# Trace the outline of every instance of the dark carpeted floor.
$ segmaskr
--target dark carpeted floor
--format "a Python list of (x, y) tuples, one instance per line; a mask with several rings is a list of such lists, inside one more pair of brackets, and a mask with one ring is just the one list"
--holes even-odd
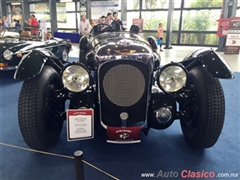
[[(103, 170), (117, 178), (125, 180), (132, 180), (150, 179), (141, 177), (141, 173), (155, 173), (155, 177), (160, 171), (160, 175), (169, 172), (169, 178), (163, 178), (159, 177), (156, 179), (182, 179), (181, 174), (183, 171), (186, 176), (185, 170), (189, 170), (193, 172), (213, 172), (217, 175), (228, 175), (222, 173), (239, 173), (238, 177), (234, 178), (219, 178), (215, 177), (214, 179), (240, 179), (240, 165), (239, 161), (240, 157), (240, 100), (239, 96), (240, 80), (240, 73), (235, 73), (236, 76), (234, 80), (221, 80), (224, 89), (226, 102), (226, 117), (224, 127), (221, 135), (214, 147), (203, 150), (196, 150), (189, 148), (186, 144), (182, 134), (179, 122), (177, 120), (170, 128), (161, 131), (151, 130), (148, 136), (142, 135), (142, 142), (138, 144), (126, 145), (106, 144), (106, 135), (103, 133), (99, 135), (95, 134), (95, 139), (76, 142), (67, 142), (66, 137), (66, 129), (65, 125), (57, 145), (49, 152), (71, 156), (77, 150), (82, 150), (84, 153), (84, 160)], [(75, 176), (73, 159), (41, 154), (11, 147), (0, 144), (0, 180), (74, 180)], [(28, 148), (22, 137), (18, 126), (17, 111), (17, 102), (22, 82), (13, 80), (13, 72), (0, 72), (0, 143), (4, 143), (22, 147)], [(90, 166), (85, 164), (85, 180), (114, 179)], [(177, 178), (170, 177), (170, 175), (178, 175)]]

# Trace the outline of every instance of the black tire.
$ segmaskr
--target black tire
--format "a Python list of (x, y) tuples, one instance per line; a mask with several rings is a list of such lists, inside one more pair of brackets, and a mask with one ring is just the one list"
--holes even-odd
[(57, 89), (61, 88), (61, 84), (59, 75), (53, 68), (49, 66), (45, 66), (40, 75), (34, 78), (24, 81), (22, 86), (19, 98), (18, 107), (18, 116), (21, 133), (27, 145), (33, 149), (40, 150), (46, 150), (52, 147), (57, 141), (60, 135), (62, 128), (63, 124), (63, 120), (56, 119), (55, 112), (57, 111), (63, 112), (65, 108), (65, 102), (54, 97), (54, 93), (53, 89)]
[(221, 85), (218, 79), (212, 77), (207, 70), (203, 67), (194, 67), (189, 73), (189, 77), (190, 81), (187, 87), (191, 92), (188, 99), (184, 104), (180, 104), (181, 110), (188, 112), (189, 116), (185, 118), (180, 119), (181, 125), (182, 130), (188, 145), (194, 148), (207, 148), (211, 147), (215, 144), (219, 137), (221, 133), (223, 127), (225, 115), (225, 102), (223, 90)]
[(63, 63), (66, 63), (68, 61), (69, 57), (68, 53), (69, 55), (69, 51), (65, 46), (62, 51), (62, 55), (61, 59)]

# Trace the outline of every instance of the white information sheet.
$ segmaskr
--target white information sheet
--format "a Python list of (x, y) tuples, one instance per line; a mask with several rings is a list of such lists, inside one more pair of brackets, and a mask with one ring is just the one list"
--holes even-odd
[(68, 110), (67, 113), (67, 127), (68, 141), (73, 141), (87, 139), (93, 138), (93, 110)]

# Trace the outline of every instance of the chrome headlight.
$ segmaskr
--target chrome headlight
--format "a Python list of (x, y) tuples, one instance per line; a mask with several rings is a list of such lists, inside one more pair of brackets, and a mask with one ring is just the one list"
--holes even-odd
[(5, 50), (3, 54), (4, 59), (7, 60), (11, 60), (12, 58), (12, 56), (13, 52), (9, 50)]
[(74, 64), (67, 66), (64, 70), (62, 74), (62, 80), (64, 87), (68, 89), (69, 91), (74, 92), (81, 92), (88, 88), (90, 84), (90, 76), (88, 72), (85, 68), (80, 65)]
[(162, 68), (159, 75), (158, 82), (159, 87), (164, 91), (170, 93), (176, 92), (183, 88), (185, 85), (187, 81), (187, 73), (185, 69), (185, 68), (178, 64), (171, 64), (173, 65), (168, 65)]

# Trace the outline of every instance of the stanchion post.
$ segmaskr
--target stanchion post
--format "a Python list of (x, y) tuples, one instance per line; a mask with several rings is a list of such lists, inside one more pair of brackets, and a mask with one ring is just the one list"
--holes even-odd
[(84, 180), (84, 173), (83, 160), (82, 162), (83, 156), (83, 152), (79, 150), (74, 152), (75, 169), (76, 180)]

